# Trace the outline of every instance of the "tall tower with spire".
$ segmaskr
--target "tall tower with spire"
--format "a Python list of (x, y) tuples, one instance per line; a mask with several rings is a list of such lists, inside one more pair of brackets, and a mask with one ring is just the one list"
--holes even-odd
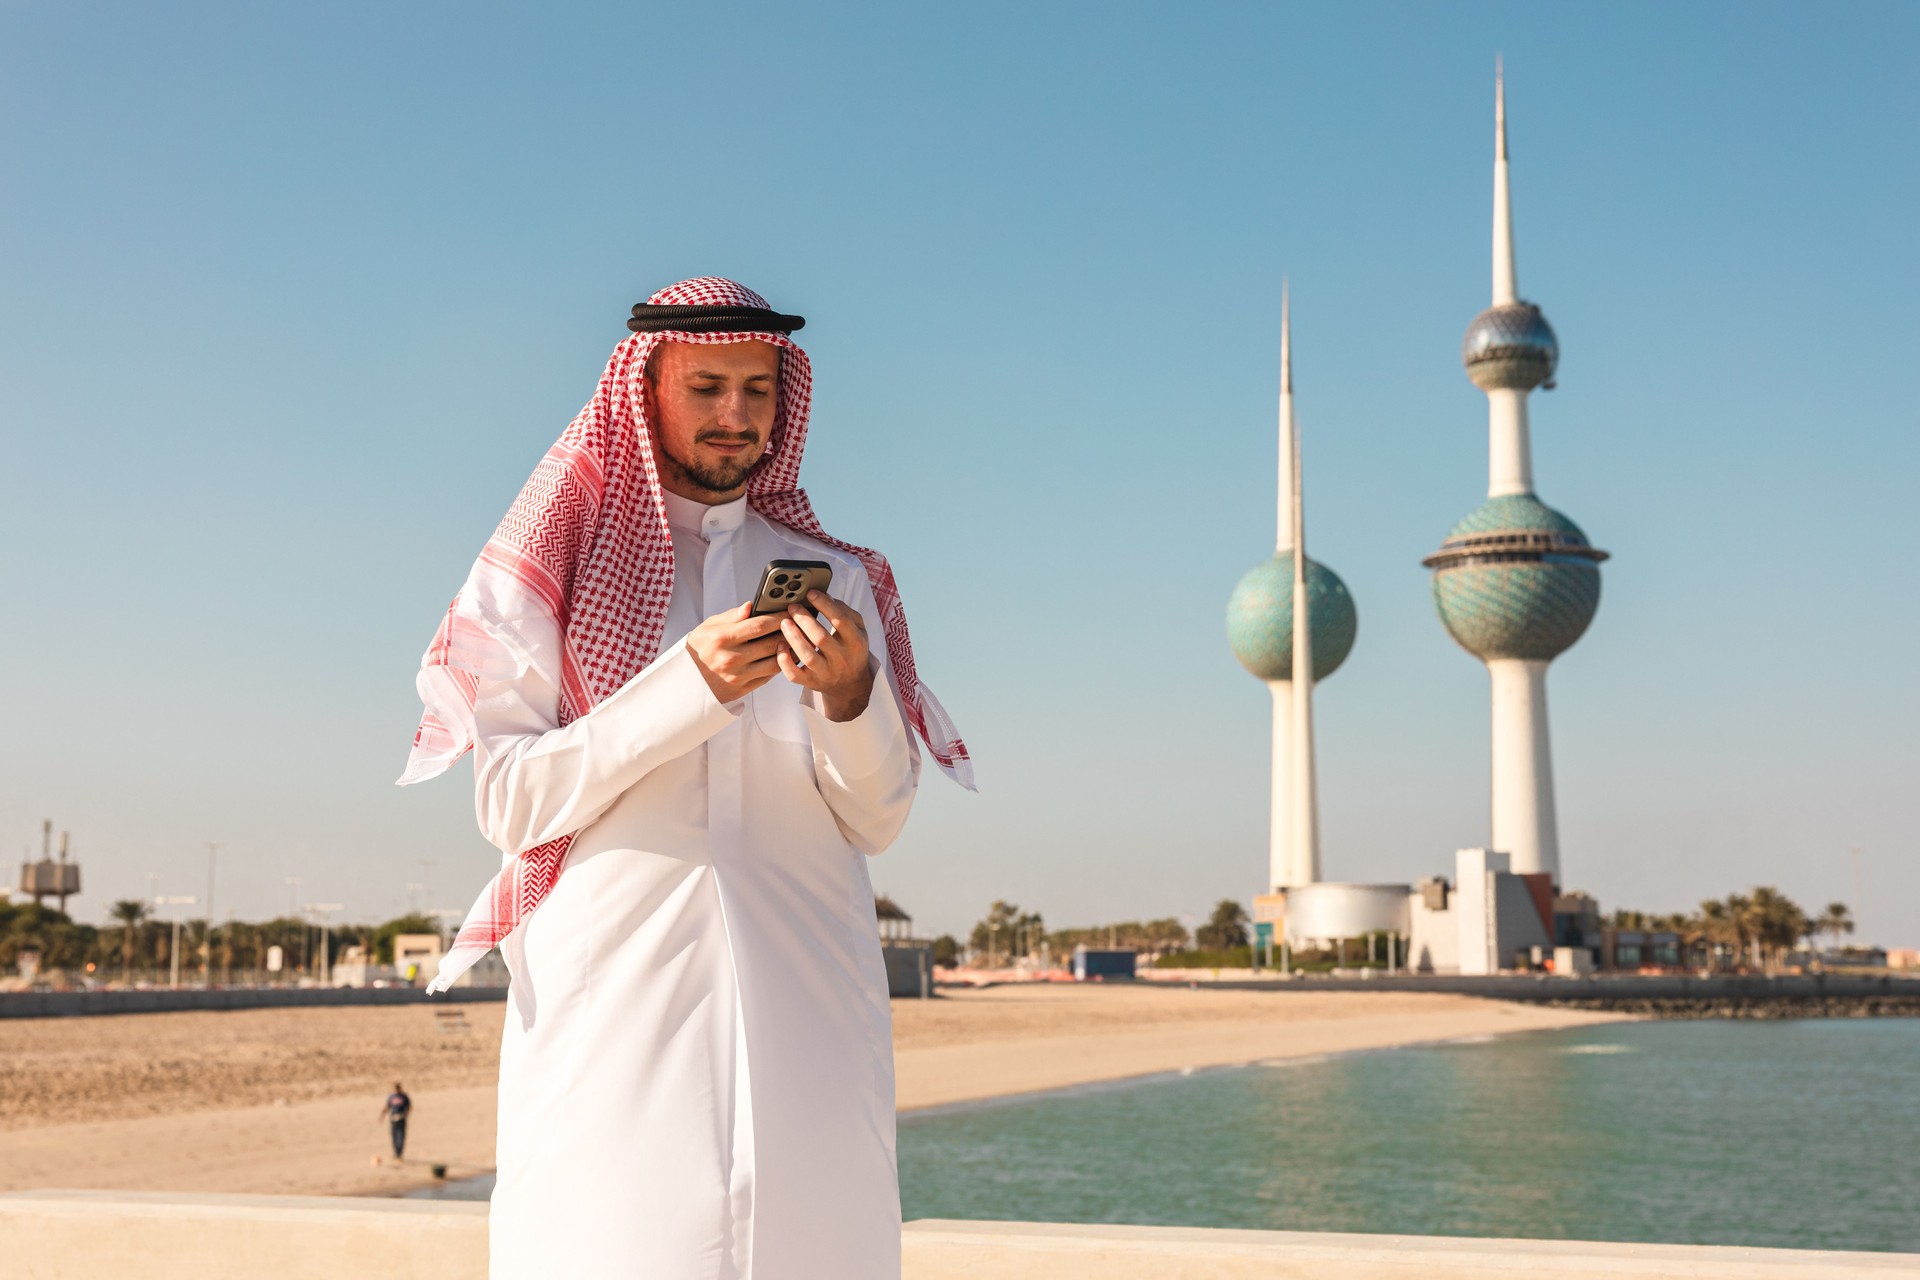
[(1278, 525), (1275, 556), (1248, 572), (1233, 590), (1227, 610), (1227, 634), (1233, 653), (1246, 669), (1269, 685), (1273, 704), (1272, 812), (1267, 891), (1317, 883), (1321, 875), (1313, 740), (1312, 695), (1314, 684), (1328, 677), (1345, 661), (1357, 633), (1357, 618), (1351, 596), (1337, 574), (1306, 557), (1299, 439), (1295, 428), (1290, 345), (1290, 305), (1283, 291), (1280, 371)]
[(1581, 637), (1596, 613), (1600, 594), (1599, 563), (1607, 558), (1571, 520), (1543, 504), (1534, 492), (1527, 399), (1535, 387), (1553, 388), (1558, 356), (1557, 338), (1537, 305), (1521, 300), (1517, 292), (1503, 75), (1497, 68), (1492, 305), (1473, 320), (1463, 342), (1463, 358), (1469, 378), (1488, 395), (1490, 415), (1490, 481), (1487, 502), (1457, 525), (1424, 564), (1432, 570), (1434, 598), (1443, 624), (1456, 642), (1487, 665), (1491, 689), (1491, 848), (1511, 855), (1514, 873), (1549, 872), (1558, 884), (1560, 871), (1545, 684), (1548, 663)]

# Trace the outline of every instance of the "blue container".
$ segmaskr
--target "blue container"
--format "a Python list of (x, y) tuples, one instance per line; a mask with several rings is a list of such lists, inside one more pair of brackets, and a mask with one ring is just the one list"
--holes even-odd
[(1083, 945), (1075, 948), (1073, 955), (1073, 975), (1076, 982), (1098, 979), (1133, 979), (1136, 975), (1136, 953), (1131, 950), (1091, 949)]

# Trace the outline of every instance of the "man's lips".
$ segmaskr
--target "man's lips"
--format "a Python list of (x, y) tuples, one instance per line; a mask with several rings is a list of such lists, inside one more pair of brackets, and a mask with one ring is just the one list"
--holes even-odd
[(705, 447), (716, 452), (728, 455), (743, 453), (757, 443), (756, 439), (739, 440), (709, 439), (699, 443)]

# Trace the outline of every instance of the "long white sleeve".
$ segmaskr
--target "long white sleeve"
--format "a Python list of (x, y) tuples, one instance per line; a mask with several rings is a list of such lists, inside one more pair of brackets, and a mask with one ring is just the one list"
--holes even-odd
[(871, 856), (884, 852), (902, 831), (915, 797), (920, 767), (919, 753), (893, 691), (886, 663), (883, 634), (876, 624), (878, 612), (863, 574), (853, 581), (847, 602), (867, 620), (875, 681), (868, 705), (859, 716), (844, 722), (831, 721), (824, 713), (820, 696), (809, 692), (801, 700), (813, 752), (816, 784), (851, 846)]
[(483, 835), (510, 856), (585, 828), (652, 769), (694, 750), (741, 715), (742, 703), (722, 704), (713, 696), (682, 639), (596, 707), (564, 727), (558, 727), (558, 693), (546, 680), (530, 672), (514, 682), (483, 682), (475, 707), (476, 811)]

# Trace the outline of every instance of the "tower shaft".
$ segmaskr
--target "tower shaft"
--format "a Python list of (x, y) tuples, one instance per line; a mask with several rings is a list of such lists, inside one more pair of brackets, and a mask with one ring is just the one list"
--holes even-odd
[(1316, 883), (1320, 875), (1320, 860), (1312, 714), (1313, 674), (1310, 595), (1308, 590), (1300, 439), (1294, 414), (1290, 348), (1290, 300), (1283, 291), (1281, 396), (1281, 454), (1289, 460), (1292, 564), (1292, 672), (1290, 814), (1291, 865), (1288, 886)]
[(1528, 406), (1528, 391), (1518, 388), (1501, 388), (1488, 391), (1490, 419), (1490, 450), (1489, 497), (1533, 493)]
[(1491, 848), (1510, 854), (1515, 873), (1547, 872), (1559, 884), (1559, 858), (1546, 692), (1547, 661), (1504, 658), (1487, 661), (1491, 690)]
[(1273, 700), (1270, 839), (1268, 890), (1273, 891), (1294, 884), (1292, 805), (1293, 779), (1292, 757), (1293, 723), (1293, 686), (1290, 680), (1272, 680), (1266, 682)]

